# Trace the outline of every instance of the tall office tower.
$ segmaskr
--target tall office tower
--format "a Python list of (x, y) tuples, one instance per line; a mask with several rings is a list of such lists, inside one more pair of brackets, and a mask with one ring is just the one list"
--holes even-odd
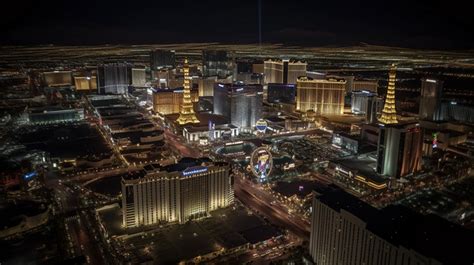
[(150, 66), (151, 70), (156, 70), (162, 68), (173, 68), (176, 66), (175, 57), (175, 51), (173, 50), (165, 50), (157, 49), (150, 52)]
[(257, 84), (246, 85), (241, 83), (229, 84), (223, 84), (219, 83), (214, 86), (214, 114), (218, 114), (227, 117), (228, 122), (236, 126), (244, 129), (246, 128), (250, 129), (254, 127), (256, 123), (262, 116), (262, 105), (263, 95), (262, 86)]
[(193, 105), (191, 98), (190, 86), (191, 82), (191, 78), (189, 75), (189, 68), (188, 61), (189, 60), (185, 59), (183, 67), (184, 78), (184, 82), (183, 84), (184, 88), (183, 95), (183, 102), (181, 108), (180, 115), (177, 121), (181, 125), (189, 123), (199, 123), (199, 121), (196, 116), (194, 112)]
[(315, 264), (324, 265), (348, 264), (355, 265), (375, 265), (386, 264), (409, 265), (417, 264), (426, 265), (471, 264), (473, 259), (472, 245), (464, 243), (469, 242), (474, 238), (473, 232), (433, 214), (427, 215), (416, 213), (402, 205), (392, 205), (382, 209), (377, 209), (362, 201), (358, 198), (334, 186), (314, 193), (312, 205), (311, 230), (310, 235), (309, 252)]
[(418, 124), (406, 124), (402, 125), (390, 125), (380, 126), (377, 150), (377, 173), (394, 178), (398, 178), (403, 177), (421, 170), (422, 147), (423, 141), (423, 136), (422, 131)]
[(131, 84), (131, 68), (129, 64), (123, 63), (111, 63), (109, 64), (105, 64), (98, 66), (98, 72), (97, 76), (98, 82), (98, 90), (99, 94), (128, 94), (128, 88)]
[(268, 96), (267, 101), (270, 103), (282, 103), (293, 104), (295, 101), (296, 89), (296, 85), (294, 84), (280, 84), (270, 83), (267, 88), (268, 92)]
[(202, 50), (203, 76), (205, 77), (216, 76), (219, 78), (226, 78), (233, 74), (233, 63), (232, 58), (228, 55), (227, 51), (219, 50)]
[(291, 62), (288, 60), (276, 61), (270, 60), (266, 60), (268, 61), (264, 61), (264, 76), (265, 84), (272, 83), (284, 83), (295, 84), (299, 77), (306, 77), (307, 63), (303, 62)]
[(422, 79), (421, 83), (421, 87), (419, 111), (419, 118), (421, 119), (437, 121), (442, 119), (441, 114), (441, 110), (443, 86), (443, 81), (433, 79), (425, 78), (427, 79)]
[(209, 216), (209, 212), (219, 208), (229, 206), (233, 201), (233, 181), (228, 163), (222, 162), (214, 162), (205, 158), (196, 159), (192, 158), (183, 158), (177, 164), (173, 164), (163, 167), (157, 164), (151, 164), (144, 167), (141, 171), (130, 173), (122, 178), (121, 184), (122, 190), (122, 200), (123, 222), (124, 227), (133, 227), (156, 224), (160, 222), (176, 222), (183, 223), (191, 219)]
[(333, 79), (323, 80), (311, 80), (305, 77), (298, 79), (297, 83), (296, 104), (296, 108), (298, 111), (305, 112), (312, 109), (317, 115), (342, 115), (344, 110), (344, 101), (346, 81)]
[(380, 122), (384, 124), (394, 124), (398, 123), (397, 116), (396, 117), (395, 96), (395, 90), (396, 72), (396, 68), (394, 64), (393, 63), (390, 69), (388, 84), (384, 107), (382, 111), (382, 115), (379, 119)]

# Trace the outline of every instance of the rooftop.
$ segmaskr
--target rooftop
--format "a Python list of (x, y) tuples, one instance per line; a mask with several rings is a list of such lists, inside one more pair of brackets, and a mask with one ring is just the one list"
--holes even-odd
[[(164, 264), (175, 264), (183, 260), (191, 259), (197, 256), (220, 250), (221, 248), (230, 249), (244, 245), (248, 243), (252, 244), (264, 241), (282, 234), (278, 229), (266, 223), (256, 215), (250, 213), (242, 206), (236, 205), (233, 207), (229, 207), (216, 210), (212, 212), (210, 217), (203, 219), (189, 222), (185, 224), (180, 224), (165, 226), (161, 228), (153, 227), (149, 227), (144, 237), (140, 236), (130, 236), (125, 238), (127, 249), (124, 251), (129, 251), (140, 257), (151, 260), (153, 257), (155, 263)], [(116, 220), (120, 219), (121, 209), (118, 206), (98, 212), (103, 224), (110, 236), (128, 233), (143, 232), (146, 227), (139, 230), (135, 229), (123, 229)], [(143, 253), (143, 249), (147, 246), (153, 246), (153, 253)]]
[(379, 210), (371, 206), (352, 195), (338, 188), (332, 186), (316, 196), (322, 203), (337, 211), (345, 210), (356, 216), (367, 224), (367, 229), (380, 237), (397, 246), (404, 246), (405, 248), (412, 249), (425, 256), (433, 258), (445, 264), (471, 264), (474, 259), (474, 254), (471, 249), (474, 236), (474, 232), (463, 228), (444, 219), (435, 215), (423, 215), (416, 213), (405, 207), (400, 205), (392, 205)]
[(378, 175), (374, 169), (376, 162), (375, 160), (369, 157), (364, 155), (354, 157), (334, 160), (332, 162), (343, 167), (343, 168), (354, 171), (367, 178), (378, 184), (386, 183), (387, 179), (384, 178)]
[(210, 159), (205, 157), (200, 158), (196, 158), (184, 157), (177, 163), (164, 166), (157, 164), (150, 164), (145, 166), (142, 170), (138, 171), (134, 171), (122, 177), (125, 180), (132, 180), (141, 178), (145, 177), (148, 173), (153, 172), (166, 172), (170, 173), (175, 172), (183, 172), (187, 170), (187, 169), (191, 169), (203, 166), (225, 166), (228, 164), (224, 162), (214, 162)]

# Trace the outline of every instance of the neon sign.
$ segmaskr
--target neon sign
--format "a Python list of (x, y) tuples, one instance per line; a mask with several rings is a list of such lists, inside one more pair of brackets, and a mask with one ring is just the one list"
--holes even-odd
[(187, 176), (195, 174), (207, 172), (208, 168), (206, 167), (193, 167), (185, 169), (182, 173), (183, 176)]
[(23, 176), (24, 179), (27, 180), (35, 176), (37, 176), (37, 172), (33, 171), (33, 172), (28, 173)]

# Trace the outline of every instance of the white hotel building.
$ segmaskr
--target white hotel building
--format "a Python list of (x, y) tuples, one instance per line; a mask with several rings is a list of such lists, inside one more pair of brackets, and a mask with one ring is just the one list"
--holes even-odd
[(176, 222), (183, 223), (189, 220), (208, 216), (209, 212), (220, 208), (229, 206), (233, 201), (233, 180), (229, 173), (230, 169), (228, 164), (224, 162), (213, 162), (208, 159), (182, 158), (179, 163), (162, 167), (158, 165), (148, 165), (141, 171), (130, 174), (122, 178), (122, 199), (123, 221), (124, 227), (134, 227), (155, 224), (161, 222)]

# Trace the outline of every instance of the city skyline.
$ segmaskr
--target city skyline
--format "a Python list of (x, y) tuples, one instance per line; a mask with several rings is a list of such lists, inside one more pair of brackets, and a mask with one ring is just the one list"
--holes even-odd
[(0, 42), (0, 247), (0, 264), (82, 264), (103, 265), (148, 264), (195, 264), (432, 265), (473, 265), (474, 258), (474, 178), (474, 38), (469, 34), (474, 25), (470, 9), (458, 2), (418, 2), (342, 1), (338, 2), (247, 0), (232, 3), (212, 0), (171, 2), (109, 1), (82, 3), (26, 0), (14, 2), (0, 19), (6, 30)]

